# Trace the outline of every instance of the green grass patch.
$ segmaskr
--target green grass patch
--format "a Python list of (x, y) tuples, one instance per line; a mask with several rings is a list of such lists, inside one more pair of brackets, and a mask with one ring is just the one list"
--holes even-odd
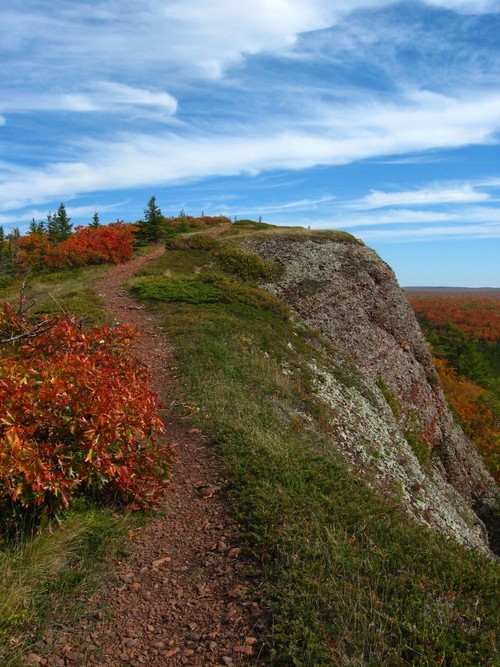
[[(461, 667), (496, 664), (495, 632), (498, 620), (498, 565), (407, 518), (392, 503), (381, 498), (340, 463), (331, 439), (322, 427), (331, 415), (310, 393), (306, 361), (327, 364), (325, 348), (313, 333), (270, 309), (223, 297), (219, 302), (195, 303), (179, 300), (155, 301), (155, 310), (163, 316), (162, 327), (176, 347), (181, 385), (180, 401), (193, 409), (201, 427), (218, 445), (231, 484), (237, 518), (244, 532), (247, 548), (261, 564), (264, 582), (260, 590), (274, 617), (267, 643), (272, 664), (300, 667), (353, 666), (387, 667), (451, 665)], [(299, 425), (298, 415), (306, 413), (310, 418)], [(204, 284), (199, 275), (191, 286)]]
[(149, 276), (138, 278), (131, 286), (131, 292), (141, 299), (164, 302), (176, 302), (192, 304), (228, 304), (232, 303), (256, 309), (262, 309), (271, 310), (285, 318), (288, 313), (286, 306), (277, 298), (265, 291), (235, 281), (219, 275), (207, 274), (198, 274), (196, 275), (158, 276)]
[[(109, 267), (92, 267), (42, 274), (34, 274), (27, 282), (27, 296), (35, 301), (31, 312), (35, 315), (45, 314), (56, 315), (66, 312), (82, 318), (86, 318), (89, 323), (102, 323), (106, 318), (98, 292), (98, 279)], [(18, 301), (22, 284), (22, 278), (17, 278), (7, 287), (0, 289), (0, 301), (9, 301), (14, 304)]]

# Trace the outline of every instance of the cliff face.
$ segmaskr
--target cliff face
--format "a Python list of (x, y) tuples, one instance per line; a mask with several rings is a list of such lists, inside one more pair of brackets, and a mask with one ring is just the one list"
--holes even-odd
[(498, 537), (495, 533), (494, 508), (498, 495), (493, 481), (474, 447), (454, 421), (446, 402), (426, 344), (414, 315), (391, 269), (370, 249), (350, 236), (327, 233), (296, 235), (283, 233), (275, 236), (256, 236), (243, 242), (244, 248), (282, 265), (285, 271), (279, 281), (266, 285), (269, 290), (281, 298), (309, 325), (331, 341), (340, 365), (353, 361), (360, 375), (359, 387), (348, 389), (323, 369), (313, 368), (317, 394), (338, 413), (337, 444), (351, 465), (380, 490), (399, 496), (407, 511), (425, 523), (436, 526), (469, 545), (484, 548), (488, 541), (492, 548), (498, 548)]

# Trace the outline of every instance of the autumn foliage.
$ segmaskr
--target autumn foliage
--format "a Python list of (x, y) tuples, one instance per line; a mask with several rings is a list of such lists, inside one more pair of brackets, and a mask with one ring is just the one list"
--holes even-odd
[(466, 432), (476, 445), (489, 469), (498, 482), (500, 482), (500, 431), (499, 416), (489, 392), (466, 378), (457, 374), (453, 367), (443, 359), (433, 359), (447, 399), (458, 419)]
[(419, 319), (432, 328), (440, 328), (447, 327), (451, 322), (469, 335), (475, 335), (479, 340), (494, 341), (500, 339), (500, 300), (487, 292), (480, 292), (476, 294), (470, 294), (466, 292), (407, 292), (406, 296)]
[(500, 482), (500, 428), (499, 389), (500, 300), (497, 292), (410, 292), (407, 295), (429, 343), (446, 397), (461, 425), (476, 445), (493, 476)]
[(157, 400), (149, 388), (149, 372), (131, 353), (133, 333), (129, 328), (101, 326), (84, 329), (67, 317), (40, 320), (34, 323), (15, 313), (10, 304), (5, 304), (0, 312), (0, 417), (0, 509), (4, 514), (16, 506), (31, 509), (45, 510), (51, 514), (67, 507), (75, 497), (88, 494), (105, 498), (118, 497), (131, 506), (142, 507), (157, 503), (163, 474), (165, 454), (159, 447), (157, 437), (164, 427), (157, 414)]
[(36, 269), (60, 269), (107, 263), (120, 263), (130, 260), (132, 256), (134, 238), (133, 233), (135, 226), (118, 222), (97, 227), (85, 226), (76, 227), (75, 232), (66, 239), (52, 246), (46, 233), (30, 233), (20, 239), (19, 243), (18, 264), (27, 266)]

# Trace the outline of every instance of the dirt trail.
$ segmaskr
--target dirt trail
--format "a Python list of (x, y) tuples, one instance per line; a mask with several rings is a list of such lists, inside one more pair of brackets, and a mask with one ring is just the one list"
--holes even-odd
[[(164, 516), (154, 518), (133, 537), (131, 559), (116, 563), (115, 574), (96, 595), (86, 601), (88, 612), (75, 624), (58, 629), (46, 641), (55, 643), (50, 655), (37, 662), (50, 667), (68, 665), (196, 666), (207, 665), (234, 666), (263, 664), (259, 658), (258, 632), (264, 629), (267, 620), (256, 602), (252, 602), (248, 592), (251, 567), (245, 560), (229, 517), (230, 507), (224, 489), (223, 473), (215, 452), (197, 429), (166, 411), (167, 439), (174, 454)], [(123, 290), (122, 285), (135, 272), (160, 255), (162, 249), (123, 265), (113, 267), (98, 283), (97, 290), (103, 299), (108, 313), (118, 321), (138, 328), (143, 333), (137, 349), (138, 356), (151, 367), (154, 388), (167, 408), (171, 403), (175, 380), (175, 362), (155, 319)]]

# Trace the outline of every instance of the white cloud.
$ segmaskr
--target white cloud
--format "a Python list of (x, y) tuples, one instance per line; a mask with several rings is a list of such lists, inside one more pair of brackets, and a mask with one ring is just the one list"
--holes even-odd
[(489, 193), (482, 192), (478, 192), (469, 184), (453, 187), (441, 187), (427, 188), (409, 191), (389, 192), (374, 191), (358, 202), (353, 204), (354, 207), (359, 208), (373, 209), (394, 206), (420, 206), (424, 205), (468, 203), (487, 201), (490, 197)]
[(31, 110), (44, 111), (66, 111), (82, 113), (87, 112), (100, 112), (119, 113), (142, 109), (161, 112), (169, 117), (177, 112), (177, 100), (167, 92), (150, 90), (131, 86), (111, 81), (101, 81), (84, 88), (78, 92), (62, 93), (57, 95), (51, 94), (43, 94), (35, 97), (31, 95), (14, 95), (0, 103), (3, 111), (27, 111)]
[(462, 225), (425, 226), (425, 227), (409, 229), (376, 229), (363, 231), (358, 234), (363, 240), (372, 242), (377, 241), (403, 242), (452, 239), (458, 240), (487, 239), (500, 239), (500, 223), (498, 224), (484, 224)]
[[(54, 196), (62, 198), (88, 192), (153, 184), (165, 184), (217, 175), (255, 174), (275, 169), (296, 170), (321, 165), (340, 165), (377, 156), (455, 147), (491, 141), (494, 133), (500, 129), (500, 95), (478, 94), (474, 100), (469, 93), (463, 100), (414, 94), (397, 106), (393, 104), (370, 103), (318, 111), (317, 123), (308, 123), (305, 129), (299, 119), (288, 119), (281, 131), (270, 132), (258, 125), (237, 133), (222, 130), (209, 134), (192, 129), (187, 133), (128, 134), (108, 141), (81, 140), (71, 146), (71, 151), (80, 155), (79, 162), (61, 162), (38, 168), (25, 168), (17, 177), (5, 179), (0, 186), (0, 206), (11, 208), (49, 199)], [(466, 189), (448, 190), (448, 200), (484, 201), (488, 196)], [(412, 198), (418, 204), (423, 197), (431, 204), (444, 193), (402, 193), (400, 204), (410, 205)], [(383, 198), (394, 206), (399, 201), (389, 193), (375, 193), (364, 202), (364, 206), (383, 205)], [(132, 98), (142, 92), (111, 88), (112, 95)]]

